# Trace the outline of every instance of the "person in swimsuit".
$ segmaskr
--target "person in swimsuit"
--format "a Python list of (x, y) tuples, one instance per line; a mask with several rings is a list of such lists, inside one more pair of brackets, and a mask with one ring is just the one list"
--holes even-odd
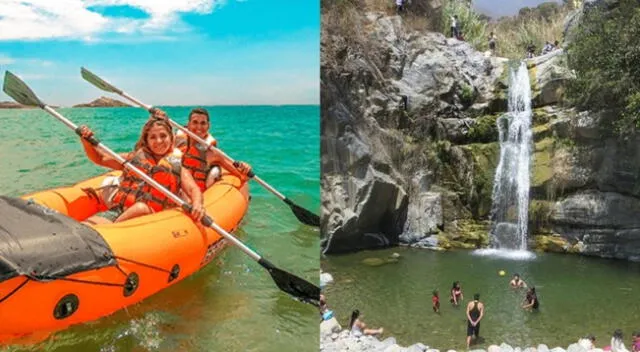
[(526, 288), (527, 286), (525, 282), (521, 279), (518, 273), (515, 273), (511, 281), (510, 282), (510, 286), (513, 288)]
[(383, 328), (375, 329), (368, 329), (363, 321), (360, 320), (360, 313), (358, 309), (357, 309), (352, 312), (350, 323), (349, 326), (352, 334), (357, 337), (357, 336), (368, 335), (375, 335), (383, 333)]
[(533, 311), (533, 310), (537, 311), (539, 307), (539, 301), (536, 294), (535, 287), (532, 287), (527, 291), (524, 303), (522, 307), (522, 308), (526, 310)]
[(435, 290), (433, 291), (432, 300), (432, 306), (433, 310), (435, 313), (439, 313), (440, 304), (439, 299), (439, 295), (437, 290)]
[(463, 294), (460, 285), (459, 281), (455, 281), (452, 286), (451, 293), (450, 301), (453, 305), (458, 306), (463, 299)]
[(640, 352), (640, 332), (637, 331), (633, 333), (632, 338), (632, 351), (635, 352)]
[(484, 304), (478, 300), (480, 296), (477, 292), (473, 297), (473, 301), (468, 304), (466, 309), (467, 321), (467, 333), (466, 344), (467, 348), (469, 348), (471, 341), (472, 336), (475, 336), (476, 341), (479, 338), (480, 322), (483, 317), (484, 313)]

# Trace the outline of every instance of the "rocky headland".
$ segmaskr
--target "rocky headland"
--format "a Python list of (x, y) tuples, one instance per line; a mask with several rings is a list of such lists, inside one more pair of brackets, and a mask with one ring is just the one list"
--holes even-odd
[(16, 109), (33, 108), (33, 107), (22, 105), (18, 103), (7, 101), (3, 101), (1, 102), (0, 103), (0, 109)]
[(132, 106), (130, 105), (118, 100), (102, 96), (97, 99), (93, 100), (92, 102), (74, 105), (73, 106), (74, 108), (81, 107), (128, 107)]

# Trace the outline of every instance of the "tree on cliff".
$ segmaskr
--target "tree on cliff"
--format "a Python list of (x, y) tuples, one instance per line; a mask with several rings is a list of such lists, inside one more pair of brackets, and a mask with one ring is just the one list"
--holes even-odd
[(569, 66), (575, 70), (577, 78), (569, 87), (568, 94), (579, 109), (610, 110), (618, 113), (616, 119), (603, 121), (622, 135), (635, 134), (640, 127), (640, 64), (640, 10), (638, 0), (621, 0), (617, 2), (603, 1), (586, 11), (578, 26), (574, 30), (575, 37), (568, 47)]

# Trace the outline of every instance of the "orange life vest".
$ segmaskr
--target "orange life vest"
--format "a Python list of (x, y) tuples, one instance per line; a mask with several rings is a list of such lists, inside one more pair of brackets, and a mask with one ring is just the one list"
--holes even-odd
[[(176, 146), (182, 153), (182, 167), (188, 169), (192, 175), (196, 184), (197, 184), (201, 191), (205, 191), (206, 187), (206, 180), (209, 172), (214, 165), (210, 165), (207, 163), (206, 156), (208, 148), (195, 141), (190, 138), (176, 138)], [(215, 146), (217, 145), (217, 141), (209, 134), (206, 141)]]
[[(137, 201), (141, 201), (150, 206), (153, 210), (158, 211), (176, 205), (161, 192), (149, 185), (141, 178), (133, 172), (125, 169), (118, 190), (113, 198), (112, 203), (126, 209), (131, 206)], [(176, 195), (180, 187), (180, 177), (181, 167), (179, 158), (171, 154), (163, 158), (157, 163), (152, 156), (147, 153), (141, 148), (135, 152), (134, 157), (130, 160), (131, 164), (140, 169), (157, 182)]]

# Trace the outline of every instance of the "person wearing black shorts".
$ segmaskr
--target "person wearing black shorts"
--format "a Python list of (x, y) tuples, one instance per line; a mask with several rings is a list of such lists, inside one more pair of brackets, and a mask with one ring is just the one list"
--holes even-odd
[(478, 339), (479, 335), (480, 325), (480, 321), (483, 317), (484, 311), (484, 304), (478, 300), (480, 296), (477, 292), (473, 297), (473, 301), (468, 303), (466, 312), (467, 318), (467, 335), (466, 342), (467, 348), (469, 348), (471, 341), (472, 336), (475, 336), (475, 339)]

